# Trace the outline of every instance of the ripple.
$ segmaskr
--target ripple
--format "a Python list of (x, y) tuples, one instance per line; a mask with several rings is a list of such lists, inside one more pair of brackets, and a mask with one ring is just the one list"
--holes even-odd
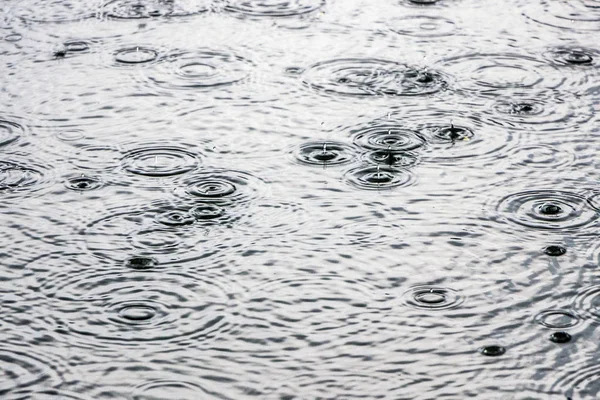
[(195, 174), (186, 178), (183, 182), (183, 190), (177, 191), (183, 198), (206, 202), (212, 202), (234, 204), (238, 204), (252, 199), (257, 196), (257, 190), (261, 190), (263, 186), (262, 182), (251, 175), (247, 173), (239, 171), (219, 170), (214, 170)]
[(46, 178), (43, 171), (34, 166), (30, 166), (4, 161), (0, 161), (0, 192), (15, 192), (35, 189), (45, 182)]
[(600, 9), (597, 2), (593, 0), (575, 0), (567, 2), (557, 2), (550, 0), (539, 0), (535, 2), (528, 2), (522, 6), (524, 16), (538, 23), (559, 28), (574, 30), (595, 31), (600, 30)]
[(88, 176), (82, 175), (78, 176), (74, 176), (67, 179), (65, 186), (69, 189), (77, 191), (87, 191), (99, 189), (103, 186), (103, 181), (98, 177)]
[(404, 294), (405, 303), (413, 308), (431, 310), (443, 310), (457, 308), (461, 305), (464, 300), (457, 292), (449, 288), (421, 285), (423, 286), (416, 286), (412, 288)]
[(441, 62), (447, 71), (455, 76), (460, 78), (458, 84), (462, 89), (474, 92), (479, 95), (497, 95), (499, 91), (510, 89), (553, 89), (562, 85), (565, 79), (555, 67), (533, 57), (516, 54), (494, 54), (476, 53), (449, 58)]
[(396, 168), (409, 168), (418, 164), (419, 160), (418, 156), (412, 153), (400, 151), (386, 150), (375, 150), (367, 153), (363, 156), (363, 159), (374, 164), (381, 164)]
[(114, 0), (104, 4), (104, 14), (110, 18), (123, 19), (141, 19), (161, 17), (183, 17), (208, 12), (211, 8), (213, 0), (118, 0)]
[(96, 256), (122, 262), (132, 256), (154, 259), (158, 263), (180, 262), (184, 260), (196, 260), (211, 256), (227, 245), (226, 240), (222, 240), (218, 243), (211, 243), (214, 236), (227, 231), (228, 225), (232, 220), (230, 216), (225, 215), (221, 218), (214, 220), (210, 235), (205, 232), (212, 220), (203, 220), (192, 215), (193, 206), (186, 208), (166, 202), (156, 202), (143, 206), (136, 207), (126, 206), (120, 206), (108, 209), (105, 214), (88, 224), (84, 231), (87, 248)]
[(3, 345), (0, 349), (0, 373), (3, 378), (0, 384), (0, 394), (5, 395), (10, 394), (14, 391), (25, 391), (25, 388), (29, 392), (38, 385), (50, 383), (55, 385), (62, 380), (56, 370), (58, 366), (52, 360), (38, 355), (26, 346), (19, 350), (12, 350)]
[(186, 52), (166, 56), (162, 62), (156, 64), (147, 74), (148, 79), (159, 86), (168, 89), (198, 89), (219, 87), (239, 83), (249, 77), (253, 66), (251, 62), (241, 57), (231, 53), (206, 49), (202, 49), (194, 52)]
[(600, 52), (594, 49), (590, 49), (582, 47), (575, 47), (577, 46), (569, 47), (562, 46), (549, 49), (545, 54), (545, 57), (550, 61), (562, 66), (568, 66), (583, 67), (595, 65), (600, 57)]
[(302, 144), (292, 151), (292, 153), (297, 161), (303, 164), (325, 166), (334, 166), (347, 164), (355, 160), (356, 156), (356, 149), (346, 144), (339, 142), (326, 141), (324, 142), (310, 142)]
[(588, 365), (584, 365), (578, 361), (576, 368), (570, 368), (565, 372), (560, 373), (562, 375), (549, 389), (563, 394), (567, 399), (595, 399), (600, 391), (600, 364), (595, 364), (589, 365), (589, 363), (594, 363), (596, 360), (587, 360)]
[(533, 94), (514, 94), (509, 97), (496, 99), (491, 105), (494, 115), (495, 122), (512, 129), (523, 129), (547, 131), (562, 131), (576, 127), (592, 118), (594, 112), (590, 104), (575, 96), (567, 93), (551, 92), (540, 92)]
[(172, 380), (158, 379), (146, 384), (136, 387), (133, 392), (132, 400), (147, 400), (167, 398), (176, 398), (180, 400), (191, 400), (201, 398), (212, 398), (229, 399), (229, 397), (225, 397), (205, 387), (191, 381), (179, 380)]
[(128, 65), (141, 64), (150, 63), (154, 61), (158, 58), (159, 52), (156, 50), (142, 46), (136, 46), (134, 47), (130, 47), (124, 48), (117, 50), (114, 54), (114, 58), (117, 63)]
[(225, 215), (225, 210), (217, 205), (211, 204), (205, 204), (196, 206), (189, 211), (190, 215), (192, 215), (195, 219), (202, 220), (209, 220), (221, 218)]
[(404, 152), (418, 149), (426, 145), (426, 140), (418, 133), (412, 130), (406, 129), (394, 122), (375, 122), (362, 127), (355, 128), (351, 131), (354, 135), (354, 143), (358, 146), (366, 149), (375, 150), (387, 150)]
[(378, 166), (364, 166), (352, 169), (345, 174), (345, 179), (354, 186), (361, 189), (374, 190), (380, 190), (408, 186), (414, 183), (414, 178), (410, 171), (376, 165)]
[(81, 268), (80, 264), (64, 259), (60, 269), (49, 269), (41, 264), (38, 268), (35, 280), (31, 282), (30, 289), (41, 293), (47, 300), (37, 306), (51, 309), (50, 315), (62, 321), (67, 326), (69, 334), (86, 343), (98, 341), (127, 346), (138, 347), (151, 342), (154, 349), (158, 342), (163, 350), (166, 344), (174, 345), (184, 340), (200, 341), (216, 337), (229, 327), (227, 306), (231, 305), (228, 296), (230, 288), (220, 283), (224, 279), (211, 272), (210, 276), (190, 275), (162, 270), (159, 275), (149, 272), (142, 274), (133, 270), (128, 273), (112, 269)]
[(514, 149), (509, 153), (509, 158), (514, 166), (519, 167), (523, 167), (537, 169), (550, 169), (564, 167), (573, 164), (576, 158), (575, 154), (560, 149), (554, 146), (538, 144), (540, 145), (524, 145)]
[(325, 5), (325, 0), (228, 0), (226, 4), (225, 10), (251, 16), (266, 17), (285, 17), (308, 14), (317, 10)]
[(596, 285), (581, 289), (573, 300), (573, 307), (583, 318), (590, 319), (596, 323), (600, 323), (600, 286)]
[(196, 169), (199, 164), (199, 161), (196, 155), (180, 148), (163, 146), (165, 147), (144, 147), (131, 151), (123, 158), (122, 163), (125, 170), (133, 174), (154, 177), (164, 177), (182, 174)]
[(17, 33), (11, 33), (13, 34), (9, 34), (4, 37), (4, 40), (8, 42), (17, 42), (21, 40), (22, 40), (23, 36), (21, 34)]
[(445, 89), (448, 83), (445, 76), (435, 70), (423, 69), (392, 61), (367, 58), (363, 59), (357, 58), (350, 58), (326, 61), (314, 65), (303, 74), (303, 82), (310, 87), (326, 92), (335, 94), (359, 96), (376, 96), (380, 95), (399, 96), (411, 96), (431, 94)]
[(20, 2), (17, 15), (25, 20), (33, 22), (56, 23), (62, 23), (73, 22), (94, 17), (96, 14), (94, 7), (89, 1), (83, 0), (34, 0), (26, 2)]
[(456, 24), (451, 20), (445, 18), (439, 17), (420, 15), (416, 15), (414, 16), (404, 16), (399, 18), (395, 18), (388, 22), (389, 29), (393, 32), (402, 35), (421, 37), (439, 37), (453, 35), (456, 29)]
[(11, 143), (15, 141), (20, 137), (24, 135), (25, 130), (22, 126), (17, 123), (8, 120), (4, 120), (0, 118), (0, 147)]
[(569, 311), (556, 309), (542, 311), (536, 315), (534, 319), (536, 323), (551, 329), (563, 329), (572, 327), (576, 326), (579, 322), (579, 318), (573, 313)]
[(582, 227), (598, 219), (598, 212), (589, 206), (585, 197), (574, 193), (555, 190), (533, 190), (513, 194), (503, 199), (498, 206), (498, 212), (511, 222), (529, 228), (552, 230), (569, 229)]

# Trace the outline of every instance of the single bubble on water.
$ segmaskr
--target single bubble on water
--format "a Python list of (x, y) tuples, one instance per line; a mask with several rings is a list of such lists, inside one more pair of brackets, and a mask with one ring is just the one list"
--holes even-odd
[(548, 202), (543, 204), (538, 209), (541, 214), (554, 216), (559, 214), (563, 212), (562, 208), (559, 205)]
[(505, 354), (506, 350), (504, 347), (497, 345), (491, 345), (489, 346), (485, 346), (480, 349), (480, 353), (486, 356), (495, 357)]
[(545, 247), (543, 251), (547, 255), (554, 257), (562, 256), (562, 255), (566, 254), (567, 250), (564, 247), (556, 245), (551, 245), (546, 247)]
[(125, 265), (128, 268), (139, 270), (151, 269), (157, 266), (158, 263), (157, 260), (151, 257), (136, 256), (126, 260)]
[(555, 332), (550, 335), (550, 339), (552, 342), (559, 343), (566, 343), (570, 341), (572, 337), (569, 333), (561, 331), (557, 332)]

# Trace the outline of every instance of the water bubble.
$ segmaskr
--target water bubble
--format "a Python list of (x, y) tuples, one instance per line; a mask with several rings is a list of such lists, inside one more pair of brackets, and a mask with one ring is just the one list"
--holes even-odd
[(532, 190), (513, 194), (503, 199), (498, 206), (498, 210), (507, 220), (526, 227), (551, 230), (556, 229), (565, 229), (582, 227), (598, 219), (598, 213), (588, 205), (585, 197), (574, 193), (556, 190)]
[(66, 179), (65, 186), (69, 189), (77, 191), (88, 191), (97, 189), (102, 188), (103, 184), (102, 180), (98, 177), (93, 177), (87, 176), (81, 175), (83, 176), (76, 176)]
[(340, 142), (309, 142), (301, 145), (292, 151), (296, 160), (304, 164), (317, 165), (343, 165), (351, 162), (356, 158), (355, 150), (350, 146)]
[(541, 312), (535, 316), (534, 320), (538, 323), (548, 328), (555, 329), (563, 329), (573, 327), (579, 323), (579, 318), (573, 313), (569, 311), (556, 309), (552, 309), (550, 310), (546, 310)]
[(155, 268), (158, 264), (157, 260), (151, 257), (136, 256), (131, 258), (130, 258), (125, 261), (125, 266), (132, 269), (139, 270), (145, 270)]
[(552, 342), (559, 343), (566, 343), (572, 340), (570, 339), (572, 338), (570, 334), (566, 332), (558, 331), (560, 332), (554, 332), (550, 335), (550, 339)]
[(449, 288), (423, 285), (424, 286), (416, 286), (412, 288), (404, 294), (405, 303), (414, 308), (429, 310), (445, 310), (459, 307), (463, 303), (464, 299), (455, 291)]
[(123, 158), (122, 163), (126, 171), (134, 174), (155, 177), (164, 177), (182, 174), (193, 170), (198, 166), (199, 162), (197, 156), (183, 149), (164, 146), (166, 147), (147, 147), (131, 151)]
[(379, 190), (380, 189), (388, 189), (405, 186), (412, 184), (414, 180), (413, 176), (409, 171), (400, 169), (391, 168), (387, 166), (383, 167), (379, 166), (365, 166), (356, 168), (349, 171), (345, 174), (346, 180), (352, 185), (361, 189)]
[(247, 60), (232, 53), (207, 49), (202, 49), (192, 52), (183, 52), (166, 56), (163, 61), (147, 72), (148, 79), (158, 85), (168, 89), (191, 89), (212, 88), (239, 83), (249, 77), (253, 64)]
[(564, 247), (556, 245), (552, 245), (545, 247), (543, 250), (545, 254), (554, 257), (562, 256), (562, 255), (566, 254), (567, 250)]
[(485, 346), (480, 349), (480, 353), (487, 356), (495, 357), (503, 355), (506, 351), (507, 350), (503, 347), (498, 345), (492, 345), (488, 346)]
[(431, 94), (447, 88), (447, 79), (440, 72), (416, 68), (400, 63), (392, 61), (367, 58), (363, 59), (355, 58), (351, 59), (339, 59), (322, 62), (314, 65), (303, 74), (303, 82), (310, 87), (329, 93), (356, 96), (378, 96), (382, 95), (395, 96), (410, 96)]
[(159, 54), (156, 50), (149, 48), (137, 46), (135, 47), (130, 47), (122, 49), (116, 51), (114, 57), (117, 62), (123, 64), (138, 64), (149, 63), (156, 60)]
[(307, 14), (315, 11), (325, 5), (325, 0), (230, 0), (224, 8), (228, 11), (239, 13), (246, 15), (260, 17), (286, 17)]

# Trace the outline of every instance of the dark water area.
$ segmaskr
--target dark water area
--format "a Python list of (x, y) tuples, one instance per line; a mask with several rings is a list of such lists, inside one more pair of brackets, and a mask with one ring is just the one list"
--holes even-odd
[(0, 399), (133, 399), (477, 399), (504, 400), (597, 399), (600, 395), (600, 181), (600, 43), (600, 0), (380, 0), (2, 0), (0, 7), (0, 305)]

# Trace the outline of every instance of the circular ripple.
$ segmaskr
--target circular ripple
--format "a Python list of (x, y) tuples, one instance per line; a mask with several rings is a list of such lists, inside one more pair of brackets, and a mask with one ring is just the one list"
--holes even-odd
[(24, 134), (24, 128), (20, 125), (14, 122), (9, 121), (0, 119), (0, 146), (3, 146), (13, 142)]
[(64, 43), (64, 49), (69, 53), (80, 53), (88, 51), (90, 47), (89, 43), (85, 41), (81, 41), (73, 40), (72, 41), (68, 41)]
[[(586, 365), (578, 363), (575, 368), (571, 367), (568, 372), (563, 372), (564, 375), (560, 378), (551, 386), (549, 390), (554, 392), (563, 394), (561, 398), (582, 400), (595, 399), (600, 391), (600, 364)], [(587, 363), (596, 362), (596, 360), (589, 360), (588, 358)]]
[(420, 15), (415, 16), (408, 16), (392, 19), (388, 24), (391, 31), (401, 35), (415, 36), (420, 37), (439, 37), (452, 35), (456, 29), (455, 23), (451, 20), (445, 18)]
[(559, 47), (551, 49), (545, 53), (545, 57), (550, 61), (563, 66), (586, 66), (595, 65), (600, 55), (598, 51), (580, 47)]
[(508, 220), (519, 225), (531, 228), (544, 229), (565, 229), (582, 227), (598, 219), (598, 212), (590, 207), (585, 197), (573, 193), (553, 190), (537, 190), (535, 191), (527, 191), (513, 194), (503, 199), (498, 206), (498, 211)]
[(24, 37), (20, 34), (16, 33), (12, 33), (4, 37), (4, 40), (10, 42), (17, 42), (19, 41)]
[(458, 293), (451, 289), (442, 287), (430, 286), (417, 286), (412, 288), (404, 294), (405, 303), (414, 308), (432, 310), (442, 310), (456, 308), (460, 306), (464, 300)]
[(325, 0), (228, 0), (225, 10), (252, 16), (267, 17), (283, 17), (307, 14), (315, 11), (325, 5)]
[(156, 60), (158, 57), (159, 52), (153, 49), (140, 46), (135, 46), (121, 49), (116, 51), (114, 55), (114, 58), (117, 63), (129, 65), (136, 64), (140, 64), (149, 63)]
[(105, 15), (111, 18), (122, 19), (140, 19), (160, 17), (180, 17), (203, 13), (209, 11), (213, 0), (113, 0), (104, 6)]
[(351, 133), (354, 135), (354, 143), (358, 146), (366, 149), (375, 150), (389, 150), (397, 152), (404, 152), (418, 149), (426, 145), (426, 140), (419, 133), (407, 129), (403, 129), (399, 123), (391, 122), (387, 122), (376, 121), (365, 126), (352, 129)]
[(72, 22), (96, 16), (94, 8), (90, 1), (82, 0), (34, 0), (26, 2), (20, 2), (17, 15), (26, 20), (34, 22), (44, 22), (61, 23)]
[(148, 147), (135, 150), (128, 153), (122, 161), (124, 169), (129, 172), (134, 174), (155, 177), (164, 177), (182, 174), (193, 170), (198, 166), (199, 162), (197, 156), (183, 149), (172, 147)]
[(564, 329), (569, 328), (575, 326), (579, 323), (579, 318), (573, 313), (569, 311), (561, 310), (553, 309), (555, 310), (547, 310), (543, 311), (535, 316), (535, 321), (543, 326), (553, 329)]
[(188, 199), (196, 200), (206, 202), (211, 202), (237, 204), (248, 200), (256, 196), (256, 190), (260, 188), (261, 182), (256, 180), (253, 176), (243, 172), (238, 171), (216, 170), (195, 174), (185, 179), (181, 195)]
[(71, 333), (86, 341), (90, 338), (115, 344), (137, 347), (146, 343), (177, 343), (183, 340), (201, 340), (216, 336), (228, 327), (227, 314), (228, 294), (220, 282), (224, 278), (213, 275), (203, 277), (199, 274), (187, 275), (180, 272), (169, 273), (164, 270), (158, 275), (149, 272), (142, 274), (132, 271), (128, 274), (121, 271), (82, 269), (75, 263), (66, 260), (61, 269), (41, 270), (36, 274), (37, 286), (31, 287), (46, 297), (45, 306), (52, 309), (50, 315), (64, 322)]
[(356, 168), (349, 171), (345, 174), (345, 178), (349, 183), (358, 188), (372, 190), (389, 189), (398, 187), (411, 185), (414, 181), (413, 175), (408, 170), (397, 169), (379, 165), (377, 166), (365, 166)]
[(421, 69), (396, 62), (376, 59), (368, 59), (351, 58), (331, 60), (319, 63), (308, 69), (303, 76), (303, 82), (310, 87), (326, 92), (343, 95), (366, 96), (384, 95), (397, 96), (410, 96), (431, 94), (444, 89), (447, 85), (447, 78), (440, 73), (434, 70)]
[(578, 312), (578, 314), (585, 318), (590, 319), (597, 323), (600, 323), (600, 286), (591, 286), (580, 291), (575, 297), (573, 304), (574, 309)]
[(593, 117), (593, 110), (591, 106), (575, 96), (566, 93), (552, 92), (539, 92), (534, 94), (515, 94), (507, 98), (497, 98), (490, 106), (494, 115), (494, 121), (510, 129), (530, 129), (548, 131), (555, 131), (569, 129), (587, 121)]
[(350, 163), (356, 158), (355, 149), (351, 146), (338, 142), (308, 142), (299, 146), (292, 152), (296, 160), (304, 164), (324, 166), (322, 165), (341, 165)]
[(573, 30), (586, 30), (593, 31), (600, 30), (600, 7), (597, 1), (591, 0), (576, 0), (565, 2), (557, 2), (550, 0), (539, 0), (539, 2), (528, 2), (522, 6), (524, 15), (535, 22), (559, 28), (563, 28)]
[(230, 53), (206, 49), (193, 52), (186, 52), (172, 55), (167, 57), (153, 68), (147, 72), (149, 79), (156, 84), (167, 89), (192, 89), (211, 88), (235, 84), (241, 82), (249, 76), (252, 64), (243, 58)]
[(506, 89), (530, 88), (545, 89), (559, 87), (565, 79), (556, 68), (541, 60), (531, 57), (514, 54), (486, 54), (476, 53), (448, 59), (442, 62), (448, 72), (461, 77), (459, 84), (465, 90), (473, 91), (477, 94), (482, 95), (490, 94), (497, 95), (499, 91)]
[(562, 167), (572, 164), (575, 160), (575, 154), (565, 151), (563, 151), (553, 146), (543, 145), (527, 145), (525, 146), (520, 146), (512, 151), (509, 157), (512, 164), (518, 167), (537, 168), (546, 168), (548, 169)]
[(157, 221), (161, 224), (169, 226), (181, 226), (193, 224), (196, 220), (195, 216), (191, 214), (188, 210), (171, 210), (157, 215)]
[(77, 191), (88, 191), (97, 189), (102, 188), (103, 184), (102, 180), (98, 177), (94, 177), (81, 175), (68, 178), (66, 182), (65, 181), (65, 186), (69, 189)]
[(136, 388), (133, 394), (133, 400), (145, 400), (169, 398), (175, 398), (182, 400), (191, 400), (201, 398), (206, 398), (214, 396), (222, 399), (221, 395), (215, 396), (216, 392), (200, 385), (189, 381), (173, 380), (155, 380), (150, 383), (145, 384)]
[(195, 219), (200, 220), (209, 220), (221, 218), (225, 215), (225, 210), (217, 205), (211, 204), (205, 204), (196, 206), (189, 211), (190, 215), (192, 215)]
[(44, 180), (44, 173), (40, 170), (27, 166), (5, 161), (0, 161), (0, 191), (14, 192), (18, 191), (31, 189), (41, 184)]

